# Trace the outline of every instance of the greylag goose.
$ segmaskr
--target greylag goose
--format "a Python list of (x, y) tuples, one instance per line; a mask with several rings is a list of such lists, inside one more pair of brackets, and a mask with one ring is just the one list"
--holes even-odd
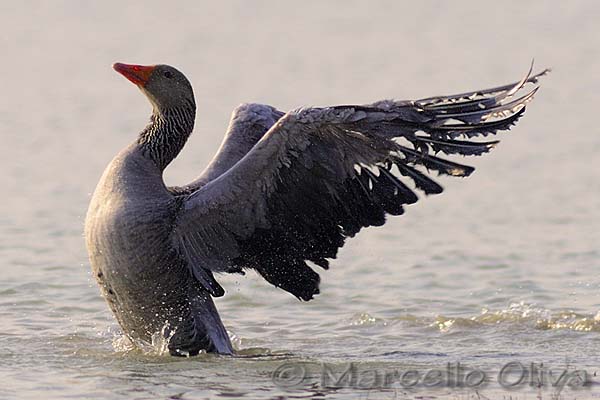
[(192, 85), (180, 71), (168, 65), (142, 66), (117, 63), (112, 67), (140, 88), (154, 108), (149, 122), (134, 142), (119, 153), (106, 168), (93, 195), (85, 221), (85, 237), (93, 274), (125, 335), (135, 343), (150, 342), (157, 332), (168, 340), (168, 352), (173, 355), (194, 355), (202, 351), (230, 354), (234, 351), (212, 299), (225, 294), (214, 273), (241, 273), (252, 268), (268, 282), (307, 302), (319, 293), (320, 277), (309, 264), (327, 269), (346, 239), (354, 236), (364, 227), (384, 225), (387, 215), (402, 215), (406, 206), (417, 202), (416, 189), (428, 195), (441, 193), (443, 188), (427, 174), (431, 172), (466, 178), (475, 168), (442, 158), (436, 154), (472, 156), (487, 153), (498, 141), (476, 141), (471, 139), (507, 130), (519, 119), (538, 87), (518, 97), (516, 93), (548, 71), (531, 76), (531, 71), (519, 82), (489, 89), (412, 101), (383, 100), (372, 104), (301, 108), (286, 113), (263, 104), (243, 104), (235, 109), (220, 150), (199, 177), (185, 187), (168, 187), (163, 180), (163, 171), (181, 151), (193, 129), (196, 109)]

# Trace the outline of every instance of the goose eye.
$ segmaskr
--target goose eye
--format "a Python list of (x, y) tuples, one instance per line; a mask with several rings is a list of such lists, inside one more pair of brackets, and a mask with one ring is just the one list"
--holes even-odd
[(165, 71), (163, 74), (163, 75), (165, 78), (169, 78), (169, 79), (173, 77), (173, 75), (171, 71)]

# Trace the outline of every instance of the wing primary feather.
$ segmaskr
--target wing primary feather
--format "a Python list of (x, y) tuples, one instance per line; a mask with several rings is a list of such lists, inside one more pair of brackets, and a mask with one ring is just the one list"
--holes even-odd
[(404, 211), (402, 205), (406, 201), (401, 197), (401, 193), (395, 189), (395, 186), (385, 181), (382, 175), (378, 177), (371, 171), (365, 168), (365, 173), (368, 174), (373, 182), (373, 192), (377, 203), (388, 213), (392, 215), (401, 215)]
[[(504, 90), (500, 91), (498, 95), (489, 98), (461, 101), (452, 101), (449, 103), (442, 102), (441, 104), (425, 105), (423, 107), (428, 110), (432, 110), (445, 112), (452, 111), (461, 113), (479, 110), (497, 105), (507, 98), (511, 97), (524, 87), (531, 77), (531, 75), (533, 68), (533, 62), (532, 60), (528, 73), (518, 82), (511, 87)], [(482, 95), (485, 91), (481, 91)], [(467, 99), (471, 97), (467, 95)]]
[[(446, 101), (458, 101), (462, 99), (471, 99), (476, 96), (481, 96), (499, 93), (513, 88), (520, 83), (518, 82), (512, 83), (496, 87), (468, 92), (445, 96), (434, 96), (417, 100), (413, 102), (419, 106), (424, 107)], [(551, 68), (547, 68), (532, 76), (529, 76), (524, 83), (538, 83), (539, 78), (551, 72)]]
[(414, 140), (418, 143), (426, 144), (430, 146), (434, 152), (442, 152), (449, 155), (456, 154), (468, 156), (469, 155), (481, 155), (488, 152), (496, 146), (500, 141), (478, 142), (473, 142), (460, 140), (446, 139), (438, 139), (427, 136), (416, 136)]
[(439, 120), (455, 119), (467, 123), (478, 123), (480, 122), (496, 116), (505, 117), (504, 112), (516, 113), (528, 103), (539, 89), (539, 87), (536, 87), (527, 94), (508, 103), (496, 107), (463, 113), (443, 114), (438, 114), (435, 118)]
[(438, 194), (443, 192), (443, 187), (433, 180), (426, 175), (422, 173), (414, 168), (405, 164), (403, 160), (399, 158), (395, 158), (394, 160), (397, 167), (402, 175), (410, 177), (414, 182), (416, 187), (421, 190), (427, 195)]
[(468, 177), (474, 170), (474, 168), (437, 157), (415, 151), (416, 150), (409, 149), (403, 146), (399, 146), (399, 151), (403, 153), (407, 158), (407, 163), (420, 164), (429, 169), (431, 169), (443, 174), (453, 176)]
[(379, 167), (378, 170), (380, 174), (380, 177), (384, 177), (392, 184), (397, 188), (399, 195), (400, 193), (405, 204), (413, 204), (417, 202), (418, 198), (416, 194), (406, 185), (390, 172), (385, 169), (386, 168)]
[(477, 136), (487, 136), (490, 134), (494, 134), (499, 131), (509, 130), (520, 118), (525, 111), (525, 107), (524, 107), (511, 116), (496, 121), (482, 122), (474, 124), (449, 124), (432, 127), (430, 128), (426, 127), (422, 129), (424, 131), (435, 137), (449, 137), (454, 138), (462, 135), (469, 138)]

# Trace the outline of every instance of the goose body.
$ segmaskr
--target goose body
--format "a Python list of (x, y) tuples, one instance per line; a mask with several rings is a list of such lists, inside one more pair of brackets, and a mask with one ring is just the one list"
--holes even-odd
[[(91, 201), (86, 222), (86, 239), (93, 272), (110, 307), (122, 328), (134, 343), (152, 342), (152, 336), (158, 333), (170, 337), (173, 354), (195, 354), (204, 349), (230, 354), (232, 350), (227, 334), (220, 320), (210, 295), (193, 279), (189, 279), (189, 271), (184, 260), (178, 256), (171, 243), (170, 228), (179, 206), (177, 199), (167, 190), (154, 163), (144, 157), (136, 146), (130, 146), (116, 156), (107, 168), (100, 181)], [(214, 338), (210, 341), (206, 336), (210, 330)], [(205, 320), (207, 326), (195, 326)], [(181, 317), (191, 325), (181, 324)]]
[(426, 175), (429, 170), (453, 176), (469, 176), (473, 168), (438, 157), (436, 153), (478, 155), (488, 152), (497, 142), (474, 141), (470, 139), (510, 128), (522, 114), (536, 89), (518, 98), (517, 94), (527, 83), (536, 83), (541, 73), (509, 85), (452, 96), (443, 96), (413, 101), (383, 101), (368, 105), (301, 109), (286, 113), (267, 105), (245, 104), (236, 109), (220, 150), (200, 177), (185, 187), (168, 187), (163, 180), (163, 170), (180, 152), (193, 129), (196, 108), (192, 88), (181, 72), (167, 65), (147, 66), (115, 64), (114, 68), (138, 86), (154, 106), (151, 121), (134, 142), (112, 160), (99, 181), (88, 210), (85, 229), (86, 243), (94, 276), (124, 332), (135, 343), (150, 342), (156, 333), (169, 339), (169, 352), (174, 355), (193, 355), (203, 350), (230, 355), (234, 351), (211, 297), (225, 294), (213, 273), (240, 273), (253, 268), (269, 282), (306, 301), (319, 293), (319, 276), (306, 261), (326, 269), (347, 237), (353, 237), (362, 227), (383, 225), (387, 215), (399, 215), (419, 198), (404, 181), (412, 181), (416, 189), (428, 194), (441, 193), (442, 187)]

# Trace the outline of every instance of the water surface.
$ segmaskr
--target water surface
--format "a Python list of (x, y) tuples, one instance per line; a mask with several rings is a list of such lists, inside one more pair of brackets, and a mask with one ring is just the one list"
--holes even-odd
[[(216, 398), (336, 398), (466, 397), (479, 394), (500, 398), (551, 398), (556, 388), (524, 388), (508, 393), (495, 382), (494, 373), (509, 362), (540, 363), (553, 368), (583, 369), (594, 375), (600, 360), (600, 134), (596, 120), (600, 102), (599, 3), (591, 1), (549, 2), (368, 2), (177, 2), (33, 2), (0, 4), (2, 64), (0, 107), (2, 210), (0, 220), (0, 398), (189, 399)], [(416, 98), (500, 84), (519, 79), (534, 56), (538, 66), (555, 68), (517, 128), (500, 136), (502, 143), (490, 156), (467, 160), (478, 169), (469, 179), (441, 179), (445, 194), (424, 199), (381, 229), (367, 229), (345, 246), (329, 271), (322, 272), (322, 295), (305, 304), (270, 286), (254, 275), (218, 277), (228, 294), (216, 303), (241, 355), (235, 359), (210, 355), (178, 360), (155, 352), (129, 351), (90, 274), (82, 234), (84, 216), (92, 191), (106, 163), (144, 127), (150, 107), (138, 91), (109, 68), (112, 62), (169, 63), (181, 68), (193, 82), (199, 108), (196, 131), (178, 160), (165, 173), (169, 184), (182, 184), (196, 177), (218, 147), (233, 107), (242, 102), (266, 102), (285, 110), (303, 105), (365, 103), (384, 98)], [(452, 388), (368, 390), (357, 386), (325, 389), (318, 380), (322, 362), (341, 372), (352, 362), (364, 370), (393, 371), (440, 369), (453, 362), (488, 371), (491, 382), (476, 393)], [(283, 365), (303, 365), (309, 377), (297, 388), (274, 384), (272, 374)], [(561, 391), (565, 398), (600, 397), (597, 385), (586, 389)]]

